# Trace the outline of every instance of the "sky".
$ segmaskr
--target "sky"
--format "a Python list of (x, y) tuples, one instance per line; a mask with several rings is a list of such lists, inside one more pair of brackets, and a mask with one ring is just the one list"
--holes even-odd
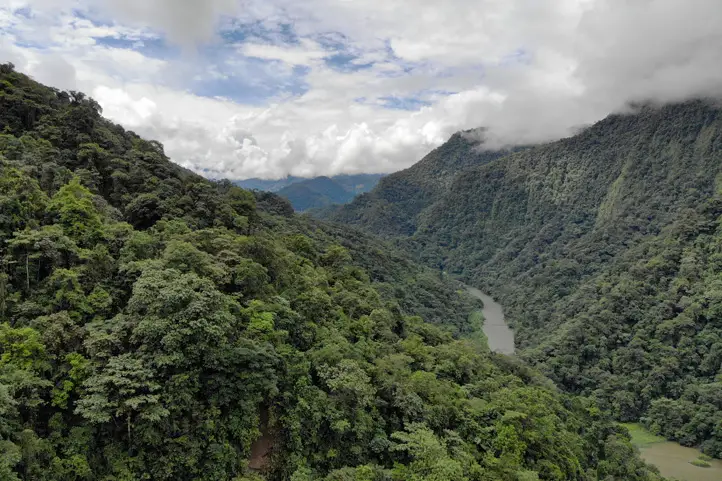
[(100, 102), (105, 116), (144, 137), (160, 140), (172, 161), (208, 177), (233, 179), (391, 172), (408, 167), (460, 130), (482, 128), (484, 149), (557, 140), (637, 101), (672, 102), (697, 97), (722, 95), (722, 0), (81, 0), (0, 0), (0, 62), (11, 62), (37, 80), (58, 88), (84, 91)]

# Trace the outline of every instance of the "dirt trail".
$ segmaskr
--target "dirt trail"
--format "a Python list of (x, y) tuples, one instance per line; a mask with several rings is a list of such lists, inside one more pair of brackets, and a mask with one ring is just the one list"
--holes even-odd
[(261, 471), (268, 466), (270, 453), (273, 446), (273, 437), (270, 431), (269, 424), (269, 416), (268, 409), (264, 407), (261, 409), (260, 416), (260, 424), (259, 428), (261, 432), (261, 436), (251, 445), (251, 455), (249, 459), (249, 468), (257, 471)]

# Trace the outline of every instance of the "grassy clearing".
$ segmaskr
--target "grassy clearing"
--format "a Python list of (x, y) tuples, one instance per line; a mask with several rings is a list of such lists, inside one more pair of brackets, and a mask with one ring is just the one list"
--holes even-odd
[(620, 423), (627, 428), (631, 436), (631, 443), (640, 448), (646, 447), (657, 443), (666, 442), (665, 438), (653, 434), (647, 430), (641, 425), (637, 423)]

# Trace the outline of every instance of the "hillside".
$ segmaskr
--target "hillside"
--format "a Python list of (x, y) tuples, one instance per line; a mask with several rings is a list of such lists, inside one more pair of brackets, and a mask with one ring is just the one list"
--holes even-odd
[(278, 191), (278, 195), (285, 198), (290, 201), (295, 210), (301, 212), (313, 208), (321, 207), (332, 204), (341, 204), (349, 202), (357, 194), (347, 190), (342, 186), (330, 178), (326, 177), (315, 178), (292, 184)]
[(482, 165), (506, 155), (509, 151), (487, 151), (479, 149), (476, 143), (463, 133), (457, 133), (447, 142), (427, 155), (420, 161), (411, 167), (383, 178), (371, 192), (358, 196), (350, 205), (334, 207), (314, 213), (317, 217), (343, 223), (362, 226), (366, 229), (377, 234), (393, 236), (413, 234), (417, 228), (417, 216), (426, 208), (433, 204), (442, 193), (446, 191), (458, 172), (476, 165)]
[[(341, 174), (328, 177), (337, 184), (342, 186), (345, 190), (357, 194), (371, 190), (385, 174)], [(255, 178), (234, 181), (235, 184), (245, 189), (266, 191), (275, 193), (290, 185), (307, 181), (311, 181), (319, 177), (309, 178), (290, 176), (284, 178), (273, 180)]]
[[(722, 326), (719, 322), (719, 253), (722, 248), (720, 181), (722, 170), (722, 113), (715, 102), (693, 101), (659, 108), (647, 106), (632, 114), (614, 115), (568, 139), (520, 151), (480, 165), (458, 171), (446, 188), (422, 209), (408, 209), (409, 196), (389, 205), (378, 197), (386, 192), (405, 189), (407, 179), (387, 178), (385, 184), (331, 216), (335, 220), (348, 221), (395, 240), (430, 266), (440, 267), (499, 297), (514, 325), (525, 356), (568, 391), (594, 396), (620, 420), (641, 420), (653, 430), (689, 446), (700, 445), (707, 454), (722, 456)], [(399, 236), (392, 220), (371, 220), (366, 216), (397, 208), (410, 217), (407, 236)], [(478, 153), (469, 145), (462, 154), (476, 160)]]
[(344, 174), (331, 177), (322, 176), (308, 179), (290, 176), (279, 180), (273, 180), (251, 179), (233, 182), (238, 186), (249, 189), (273, 192), (290, 201), (294, 209), (300, 212), (308, 210), (321, 208), (336, 204), (344, 204), (350, 201), (357, 195), (371, 190), (383, 176), (382, 174), (366, 174), (348, 175)]
[(0, 348), (0, 479), (57, 481), (87, 479), (118, 480), (409, 480), (660, 480), (638, 457), (627, 433), (587, 399), (560, 394), (540, 374), (517, 360), (491, 354), (466, 320), (473, 305), (453, 287), (369, 235), (292, 215), (286, 202), (272, 194), (252, 194), (226, 182), (213, 183), (171, 164), (157, 142), (146, 141), (101, 117), (99, 104), (77, 92), (62, 92), (38, 84), (6, 64), (0, 66)]

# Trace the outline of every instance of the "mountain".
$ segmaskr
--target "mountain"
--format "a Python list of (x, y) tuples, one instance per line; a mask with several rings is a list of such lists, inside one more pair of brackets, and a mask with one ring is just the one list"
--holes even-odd
[[(340, 174), (329, 178), (341, 186), (347, 191), (354, 192), (357, 194), (371, 190), (385, 174)], [(271, 192), (277, 192), (284, 188), (293, 184), (307, 181), (311, 181), (317, 178), (307, 178), (292, 176), (274, 180), (255, 178), (234, 181), (235, 184), (245, 189), (266, 191)]]
[(292, 176), (288, 176), (284, 178), (272, 180), (256, 178), (252, 178), (243, 180), (238, 180), (234, 181), (234, 184), (245, 189), (252, 190), (257, 190), (271, 192), (277, 192), (281, 189), (293, 183), (306, 180), (303, 178)]
[(293, 214), (287, 201), (271, 193), (245, 191), (227, 181), (213, 183), (169, 162), (160, 143), (143, 139), (102, 117), (99, 104), (80, 93), (48, 89), (3, 63), (0, 72), (0, 479), (55, 481), (86, 479), (221, 480), (473, 480), (596, 479), (659, 480), (660, 476), (637, 457), (628, 433), (590, 400), (559, 393), (549, 380), (520, 360), (490, 353), (477, 327), (473, 303), (457, 285), (416, 264), (380, 239), (347, 226), (331, 225)]
[[(419, 185), (420, 167), (388, 177), (374, 191), (333, 212), (324, 212), (328, 219), (358, 225), (386, 237), (430, 266), (443, 269), (498, 296), (515, 328), (523, 355), (569, 392), (592, 396), (620, 420), (640, 420), (653, 430), (687, 446), (700, 446), (707, 455), (722, 456), (722, 302), (720, 253), (722, 249), (722, 112), (717, 102), (699, 100), (661, 107), (643, 106), (633, 113), (611, 116), (572, 137), (504, 155), (488, 152), (489, 161), (480, 162), (477, 149), (456, 137), (437, 151), (452, 150), (448, 165), (459, 166), (458, 157), (468, 157), (470, 166), (458, 168), (422, 203), (408, 193), (409, 184)], [(398, 217), (407, 219), (404, 229), (398, 229)]]
[(320, 207), (334, 203), (345, 203), (351, 200), (357, 194), (347, 190), (340, 184), (328, 177), (319, 177), (292, 184), (278, 191), (278, 195), (289, 200), (296, 211), (304, 211), (316, 207)]
[(447, 190), (458, 172), (475, 165), (482, 165), (506, 155), (509, 151), (489, 151), (478, 148), (478, 144), (468, 137), (468, 132), (461, 132), (452, 136), (450, 140), (430, 153), (419, 162), (407, 169), (390, 175), (380, 180), (379, 185), (368, 193), (360, 195), (348, 206), (336, 206), (313, 213), (318, 217), (348, 224), (359, 225), (377, 234), (390, 235), (410, 235), (417, 230), (417, 217), (425, 208), (429, 207), (440, 194)]
[(277, 193), (290, 201), (296, 211), (303, 211), (311, 209), (324, 207), (334, 204), (344, 204), (350, 201), (357, 195), (371, 190), (383, 176), (383, 174), (364, 174), (350, 175), (344, 174), (331, 177), (322, 176), (308, 179), (290, 176), (283, 179), (275, 180), (251, 179), (235, 182), (238, 186), (248, 189), (267, 191)]

